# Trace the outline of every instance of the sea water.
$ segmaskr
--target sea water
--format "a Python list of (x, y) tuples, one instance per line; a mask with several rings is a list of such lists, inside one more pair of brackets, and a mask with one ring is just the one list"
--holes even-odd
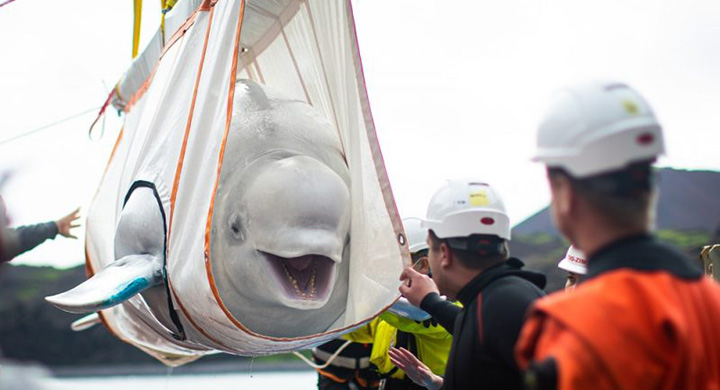
[(166, 375), (158, 376), (118, 376), (83, 378), (53, 378), (43, 379), (44, 389), (53, 390), (170, 390), (249, 390), (288, 389), (317, 389), (317, 373), (313, 371), (290, 371), (288, 372), (262, 372), (235, 374)]

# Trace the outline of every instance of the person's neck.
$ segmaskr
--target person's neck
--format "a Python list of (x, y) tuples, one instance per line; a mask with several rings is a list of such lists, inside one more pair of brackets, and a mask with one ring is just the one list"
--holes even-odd
[(649, 234), (649, 229), (645, 227), (612, 227), (601, 223), (591, 224), (593, 223), (582, 225), (585, 227), (578, 230), (576, 235), (577, 247), (582, 250), (585, 255), (589, 258), (593, 256), (597, 251), (619, 240), (638, 235)]
[(494, 267), (501, 263), (499, 262), (480, 269), (475, 269), (463, 267), (457, 269), (453, 276), (452, 283), (452, 298), (457, 300), (457, 296), (462, 289), (466, 286), (479, 275), (486, 271), (488, 269)]

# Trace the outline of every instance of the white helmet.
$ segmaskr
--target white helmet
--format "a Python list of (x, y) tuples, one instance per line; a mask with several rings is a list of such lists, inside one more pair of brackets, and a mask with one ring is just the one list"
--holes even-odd
[(547, 166), (563, 168), (574, 177), (582, 178), (621, 169), (634, 162), (653, 159), (664, 153), (664, 143), (661, 127), (653, 113), (651, 108), (639, 93), (623, 83), (611, 82), (593, 82), (563, 89), (558, 93), (558, 97), (545, 116), (538, 129), (537, 150), (533, 160), (545, 163)]
[(422, 220), (418, 218), (409, 217), (402, 220), (407, 238), (410, 252), (414, 254), (420, 251), (429, 248), (426, 241), (427, 237), (427, 229), (421, 226)]
[(422, 223), (422, 227), (432, 230), (438, 238), (465, 237), (475, 234), (496, 235), (505, 240), (510, 240), (510, 222), (501, 198), (489, 185), (481, 181), (458, 180), (449, 182), (435, 193), (428, 206), (427, 217)]
[(580, 251), (575, 248), (571, 245), (568, 249), (565, 256), (558, 265), (559, 268), (576, 274), (585, 275), (587, 272), (587, 263), (586, 256)]

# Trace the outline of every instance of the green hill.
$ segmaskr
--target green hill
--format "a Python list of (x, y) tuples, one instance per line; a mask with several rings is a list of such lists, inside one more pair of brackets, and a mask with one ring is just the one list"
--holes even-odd
[[(545, 273), (548, 279), (546, 291), (550, 292), (559, 290), (564, 287), (566, 274), (556, 266), (564, 256), (569, 244), (566, 240), (554, 234), (546, 233), (518, 234), (514, 233), (510, 246), (510, 251), (512, 255), (523, 260), (528, 268)], [(698, 269), (702, 269), (699, 257), (700, 251), (703, 245), (720, 242), (720, 237), (714, 236), (705, 230), (692, 230), (688, 231), (676, 230), (661, 230), (655, 234), (660, 241), (673, 245), (681, 249), (694, 259), (698, 259), (696, 264)]]

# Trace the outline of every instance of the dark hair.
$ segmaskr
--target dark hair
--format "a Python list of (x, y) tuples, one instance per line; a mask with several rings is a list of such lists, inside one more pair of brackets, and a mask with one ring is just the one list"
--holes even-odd
[(645, 224), (648, 219), (653, 198), (653, 190), (655, 186), (655, 174), (651, 165), (652, 161), (644, 161), (631, 164), (625, 168), (618, 170), (585, 178), (575, 178), (562, 168), (548, 168), (548, 175), (551, 181), (559, 176), (566, 177), (574, 191), (595, 209), (613, 223), (624, 226), (632, 226), (641, 223)]
[(488, 235), (474, 234), (467, 237), (454, 237), (443, 239), (438, 238), (434, 232), (430, 229), (429, 233), (430, 241), (430, 247), (433, 251), (437, 251), (442, 243), (445, 243), (464, 266), (471, 269), (483, 269), (506, 260), (509, 256), (509, 252), (506, 240), (494, 235)]
[(428, 249), (423, 249), (411, 254), (411, 257), (413, 264), (415, 263), (421, 258), (428, 255)]

